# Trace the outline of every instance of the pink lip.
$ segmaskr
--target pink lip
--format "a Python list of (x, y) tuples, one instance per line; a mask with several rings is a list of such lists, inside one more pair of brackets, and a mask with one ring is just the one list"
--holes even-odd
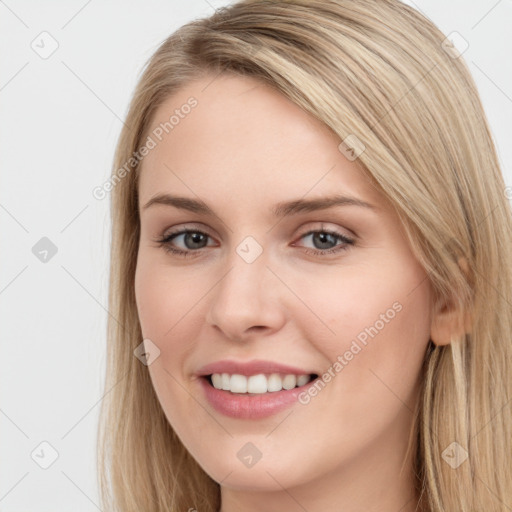
[(313, 374), (320, 375), (316, 372), (306, 369), (302, 369), (270, 361), (260, 360), (254, 360), (246, 362), (241, 362), (230, 360), (225, 360), (207, 364), (198, 370), (199, 382), (207, 399), (216, 411), (231, 417), (243, 419), (258, 419), (270, 416), (298, 402), (298, 397), (313, 381), (303, 386), (281, 391), (261, 394), (240, 394), (214, 388), (207, 376), (216, 373), (220, 374), (225, 373), (249, 376), (259, 374), (266, 374), (277, 373), (287, 375), (309, 375)]
[(310, 381), (306, 385), (287, 390), (262, 394), (238, 394), (214, 388), (210, 383), (207, 377), (203, 376), (198, 379), (207, 399), (216, 411), (224, 415), (240, 419), (260, 419), (273, 415), (298, 402), (298, 396), (308, 388), (314, 381)]
[(244, 375), (247, 376), (259, 374), (263, 374), (278, 373), (287, 375), (290, 374), (298, 375), (318, 373), (314, 371), (301, 369), (294, 367), (281, 364), (276, 362), (261, 360), (254, 360), (247, 362), (240, 362), (229, 360), (223, 360), (212, 363), (206, 365), (197, 371), (197, 375), (202, 376), (206, 376), (215, 373), (223, 373)]

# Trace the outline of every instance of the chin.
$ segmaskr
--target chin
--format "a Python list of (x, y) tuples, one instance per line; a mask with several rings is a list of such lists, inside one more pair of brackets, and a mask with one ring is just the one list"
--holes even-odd
[(262, 458), (251, 467), (246, 467), (237, 457), (234, 462), (228, 464), (227, 461), (221, 465), (214, 463), (208, 467), (202, 464), (203, 470), (215, 481), (223, 487), (244, 491), (264, 492), (275, 491), (281, 491), (285, 488), (289, 488), (306, 483), (312, 476), (308, 473), (295, 474), (291, 472), (290, 468), (293, 464), (286, 464), (286, 460), (283, 457), (279, 462), (275, 461), (270, 461), (264, 462)]

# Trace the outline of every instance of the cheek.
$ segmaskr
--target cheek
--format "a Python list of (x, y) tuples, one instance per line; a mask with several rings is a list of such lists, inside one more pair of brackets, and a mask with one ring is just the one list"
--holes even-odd
[[(187, 360), (190, 353), (194, 352), (202, 325), (197, 319), (204, 318), (205, 313), (202, 309), (205, 294), (212, 285), (208, 283), (207, 277), (196, 271), (193, 283), (189, 275), (178, 268), (171, 268), (160, 259), (142, 253), (138, 260), (135, 278), (135, 293), (140, 324), (144, 338), (150, 338), (160, 349), (160, 356), (150, 368), (150, 372), (167, 371), (178, 379), (186, 379), (183, 362)], [(159, 372), (157, 377), (171, 385), (174, 381), (168, 374)]]
[(182, 318), (190, 307), (188, 304), (194, 301), (193, 288), (184, 280), (183, 275), (174, 270), (166, 269), (162, 263), (155, 258), (151, 258), (142, 251), (139, 255), (135, 276), (135, 293), (139, 318), (144, 336), (149, 338), (162, 339), (167, 335), (171, 334), (174, 325)]
[[(416, 388), (429, 336), (429, 290), (426, 282), (411, 292), (418, 279), (404, 280), (387, 289), (383, 289), (366, 298), (366, 302), (362, 302), (364, 312), (358, 315), (354, 311), (349, 324), (350, 339), (351, 346), (347, 348), (346, 354), (353, 358), (345, 369), (347, 391), (358, 401), (376, 405), (379, 403), (390, 410), (395, 406), (401, 407), (402, 403), (412, 411), (416, 397)], [(356, 355), (350, 355), (356, 345), (362, 348)]]
[[(308, 338), (330, 363), (324, 374), (327, 385), (310, 401), (317, 405), (306, 406), (328, 411), (325, 419), (332, 425), (338, 425), (349, 445), (356, 446), (364, 439), (369, 442), (375, 439), (385, 430), (410, 416), (410, 411), (414, 410), (418, 380), (429, 335), (430, 322), (429, 309), (430, 290), (422, 272), (417, 267), (404, 265), (387, 268), (380, 266), (353, 274), (347, 273), (337, 287), (334, 282), (321, 293), (314, 287), (301, 291), (312, 301), (307, 303), (317, 312), (334, 333), (329, 331), (321, 322), (315, 320), (309, 328), (303, 323), (304, 332), (308, 334)], [(332, 434), (331, 427), (324, 427)]]
[(160, 338), (166, 327), (166, 316), (164, 313), (172, 304), (168, 304), (169, 298), (173, 295), (164, 292), (165, 288), (155, 269), (139, 255), (135, 276), (135, 294), (139, 319), (144, 338), (154, 339)]
[(343, 379), (333, 379), (343, 382), (344, 392), (350, 392), (356, 396), (367, 397), (380, 387), (388, 386), (407, 396), (413, 388), (420, 369), (430, 332), (430, 318), (429, 309), (430, 289), (422, 269), (410, 261), (393, 260), (393, 264), (383, 264), (361, 267), (350, 272), (342, 272), (336, 277), (319, 274), (296, 288), (297, 296), (307, 298), (308, 312), (294, 315), (295, 321), (301, 321), (301, 329), (310, 341), (332, 366), (338, 361), (338, 366), (331, 368), (331, 373), (344, 375)]
[(349, 348), (352, 340), (357, 338), (363, 343), (369, 336), (365, 330), (378, 322), (381, 328), (380, 314), (384, 314), (391, 318), (399, 317), (395, 312), (400, 306), (393, 303), (403, 302), (402, 284), (398, 280), (387, 279), (379, 266), (366, 266), (344, 268), (334, 271), (330, 269), (316, 273), (306, 280), (298, 280), (296, 276), (287, 276), (290, 281), (294, 279), (294, 292), (301, 301), (296, 301), (293, 322), (301, 322), (301, 329), (315, 345), (331, 359)]
[(185, 378), (182, 363), (186, 358), (188, 352), (194, 349), (192, 341), (196, 337), (192, 331), (193, 325), (187, 321), (187, 314), (203, 293), (198, 290), (199, 297), (195, 297), (190, 285), (184, 282), (183, 274), (167, 268), (154, 259), (140, 253), (135, 276), (135, 293), (140, 324), (144, 338), (148, 338), (158, 346), (161, 354), (148, 367), (151, 380), (158, 399), (169, 422), (182, 435), (183, 426), (195, 422), (192, 413), (195, 409), (190, 394), (184, 391), (182, 382)]

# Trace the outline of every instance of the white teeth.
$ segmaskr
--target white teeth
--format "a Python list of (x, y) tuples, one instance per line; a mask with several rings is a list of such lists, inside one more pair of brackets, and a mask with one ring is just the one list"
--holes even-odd
[(223, 379), (221, 374), (212, 374), (212, 377), (211, 375), (213, 386), (217, 389), (221, 389), (223, 388), (222, 383), (223, 383)]
[(287, 390), (291, 389), (295, 387), (296, 387), (296, 382), (297, 380), (295, 375), (286, 375), (284, 379), (283, 380), (283, 388)]
[(267, 380), (264, 374), (260, 374), (258, 375), (250, 376), (247, 380), (247, 393), (263, 393), (267, 391)]
[(230, 380), (230, 391), (236, 393), (247, 393), (247, 389), (248, 379), (244, 376), (236, 374), (232, 374)]
[(299, 375), (297, 379), (297, 386), (302, 386), (308, 383), (310, 379), (309, 375)]
[(225, 373), (219, 374), (211, 374), (212, 383), (215, 388), (236, 393), (243, 393), (260, 394), (279, 391), (283, 389), (288, 390), (307, 384), (311, 379), (310, 375), (296, 375), (290, 374), (284, 375), (275, 373), (267, 375), (263, 374), (252, 375), (248, 377), (240, 374), (229, 374)]
[(268, 377), (267, 382), (267, 388), (269, 392), (272, 392), (281, 391), (283, 386), (282, 378), (277, 374), (272, 374)]
[(221, 387), (222, 390), (230, 390), (230, 378), (229, 374), (225, 373), (224, 372), (221, 376), (222, 380)]

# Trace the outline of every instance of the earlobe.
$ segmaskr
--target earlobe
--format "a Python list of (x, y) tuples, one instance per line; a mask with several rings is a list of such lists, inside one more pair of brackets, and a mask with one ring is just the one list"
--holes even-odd
[(471, 316), (470, 312), (467, 312), (463, 315), (460, 311), (444, 305), (441, 310), (435, 313), (432, 320), (430, 337), (434, 344), (441, 346), (449, 344), (454, 338), (458, 338), (471, 331)]
[[(461, 337), (465, 334), (471, 333), (473, 321), (471, 311), (467, 310), (463, 311), (456, 307), (455, 301), (449, 303), (445, 302), (434, 311), (431, 324), (431, 335), (430, 337), (434, 344), (441, 346), (450, 344), (452, 339)], [(469, 272), (467, 261), (461, 257), (458, 261), (459, 265), (467, 276)]]

